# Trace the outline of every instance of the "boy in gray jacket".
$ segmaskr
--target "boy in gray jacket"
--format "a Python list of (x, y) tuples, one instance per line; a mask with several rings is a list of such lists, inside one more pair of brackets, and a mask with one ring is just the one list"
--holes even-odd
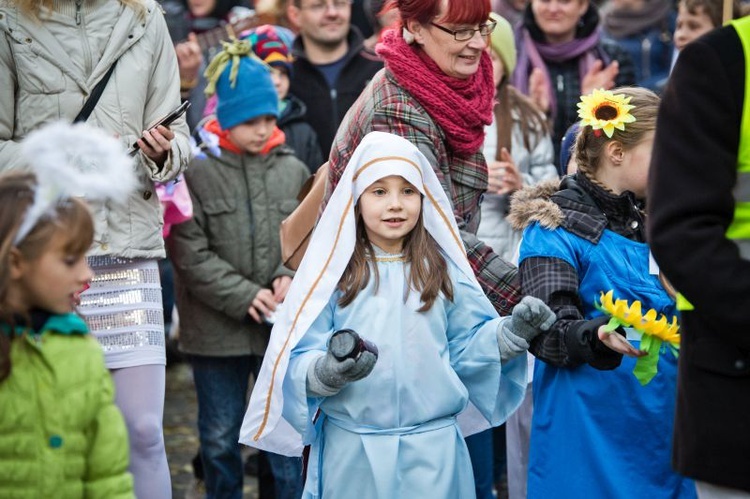
[[(168, 241), (169, 254), (175, 267), (176, 300), (180, 315), (180, 349), (192, 364), (199, 408), (198, 426), (207, 497), (242, 497), (243, 469), (238, 438), (245, 410), (249, 376), (259, 369), (271, 329), (266, 320), (285, 296), (293, 274), (281, 264), (279, 224), (299, 204), (295, 198), (310, 172), (284, 143), (284, 134), (277, 128), (278, 100), (268, 66), (252, 54), (249, 41), (238, 41), (216, 56), (207, 69), (208, 91), (215, 90), (218, 100), (215, 118), (208, 120), (198, 132), (208, 148), (194, 160), (185, 176), (194, 206), (194, 218), (173, 228)], [(301, 463), (298, 459), (268, 455), (279, 497), (299, 497), (301, 493)]]

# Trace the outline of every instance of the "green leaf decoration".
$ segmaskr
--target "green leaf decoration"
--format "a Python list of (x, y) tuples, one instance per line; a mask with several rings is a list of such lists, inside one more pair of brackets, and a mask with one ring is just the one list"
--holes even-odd
[(647, 356), (639, 357), (636, 361), (633, 373), (643, 387), (650, 382), (657, 373), (657, 366), (659, 358), (659, 352), (662, 344), (662, 340), (653, 336), (647, 335), (643, 335), (641, 340), (640, 349), (647, 352)]
[(609, 322), (605, 325), (604, 330), (605, 332), (610, 333), (611, 333), (621, 326), (621, 323), (617, 319), (613, 317), (614, 318), (610, 318)]

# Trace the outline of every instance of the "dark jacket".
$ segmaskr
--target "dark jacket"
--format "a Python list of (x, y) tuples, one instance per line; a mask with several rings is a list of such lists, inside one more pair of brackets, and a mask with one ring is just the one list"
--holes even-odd
[(303, 162), (307, 166), (311, 173), (315, 173), (324, 161), (320, 148), (317, 135), (311, 125), (305, 121), (305, 117), (307, 110), (306, 106), (301, 100), (290, 94), (286, 98), (287, 105), (277, 122), (277, 126), (284, 132), (287, 146), (294, 150), (295, 156)]
[(693, 304), (694, 310), (683, 312), (681, 318), (681, 345), (673, 462), (677, 471), (699, 480), (750, 492), (750, 299), (750, 261), (741, 259), (736, 245), (724, 235), (734, 215), (733, 190), (737, 176), (737, 159), (745, 84), (745, 59), (740, 41), (733, 27), (725, 27), (692, 42), (681, 52), (661, 104), (649, 181), (649, 235), (656, 261), (675, 287)]
[[(579, 121), (577, 105), (580, 101), (581, 87), (581, 77), (579, 73), (579, 58), (576, 57), (561, 63), (545, 62), (556, 97), (557, 107), (551, 135), (555, 149), (555, 160), (559, 158), (562, 139), (567, 129), (575, 122)], [(619, 71), (615, 81), (615, 86), (630, 86), (636, 84), (635, 66), (630, 56), (626, 51), (610, 40), (601, 39), (596, 49), (597, 56), (603, 63), (605, 67), (615, 60), (619, 62)], [(588, 36), (598, 28), (600, 18), (597, 9), (592, 5), (582, 17), (581, 22), (576, 34), (576, 38), (583, 38)], [(539, 42), (544, 41), (544, 35), (536, 23), (529, 5), (524, 14), (523, 26), (528, 30), (532, 38)], [(557, 165), (562, 176), (565, 171), (565, 165)]]
[(672, 0), (654, 0), (645, 4), (643, 8), (635, 10), (629, 7), (617, 8), (611, 2), (602, 9), (602, 33), (605, 38), (613, 41), (629, 54), (634, 64), (637, 85), (645, 87), (659, 93), (662, 91), (670, 72), (674, 49), (673, 36), (676, 20), (675, 9)]
[(298, 36), (293, 44), (294, 62), (289, 91), (307, 105), (306, 120), (317, 133), (322, 154), (327, 160), (335, 134), (345, 114), (371, 79), (384, 65), (375, 53), (364, 48), (362, 35), (352, 26), (348, 36), (348, 51), (345, 57), (346, 61), (339, 76), (336, 88), (330, 88), (323, 74), (306, 56), (302, 37)]

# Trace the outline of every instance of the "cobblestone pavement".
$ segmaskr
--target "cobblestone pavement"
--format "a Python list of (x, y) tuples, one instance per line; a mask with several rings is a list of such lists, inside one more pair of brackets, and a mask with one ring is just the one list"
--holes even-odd
[[(180, 362), (171, 362), (166, 371), (166, 390), (164, 420), (165, 441), (172, 482), (173, 499), (193, 498), (198, 499), (204, 497), (200, 493), (195, 495), (191, 462), (198, 448), (197, 417), (197, 405), (191, 370), (188, 364)], [(244, 499), (257, 499), (257, 480), (253, 477), (245, 476)]]

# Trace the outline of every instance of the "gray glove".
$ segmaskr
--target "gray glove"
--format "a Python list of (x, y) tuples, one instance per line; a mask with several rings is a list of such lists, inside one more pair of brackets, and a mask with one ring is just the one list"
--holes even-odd
[(528, 350), (530, 341), (540, 333), (549, 329), (556, 320), (556, 316), (542, 300), (526, 295), (513, 309), (511, 317), (506, 317), (498, 327), (497, 334), (501, 361), (506, 361)]
[(359, 380), (370, 374), (374, 367), (378, 357), (370, 351), (364, 351), (355, 358), (347, 358), (339, 361), (334, 354), (336, 352), (340, 352), (346, 349), (347, 345), (338, 345), (349, 340), (343, 336), (333, 336), (329, 344), (327, 353), (310, 364), (307, 376), (307, 391), (310, 396), (331, 396), (339, 392), (347, 383)]

